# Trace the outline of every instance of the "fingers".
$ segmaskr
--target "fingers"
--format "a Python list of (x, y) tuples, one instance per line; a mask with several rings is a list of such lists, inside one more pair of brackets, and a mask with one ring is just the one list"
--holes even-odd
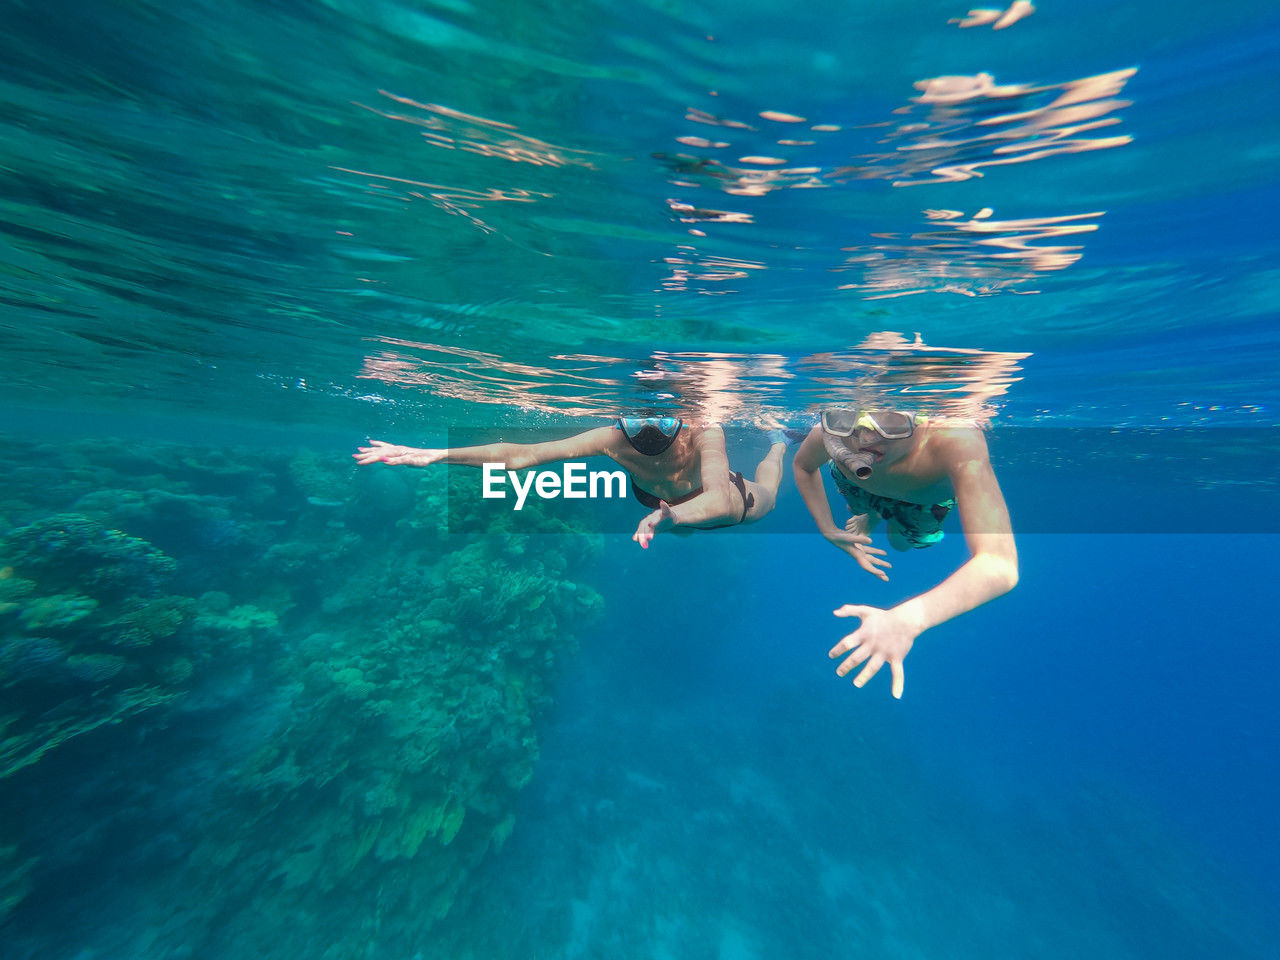
[(828, 657), (832, 659), (849, 654), (836, 669), (837, 676), (845, 677), (861, 664), (865, 664), (853, 681), (856, 687), (861, 688), (889, 661), (892, 677), (892, 695), (900, 700), (905, 686), (905, 674), (901, 658), (897, 653), (892, 661), (876, 649), (885, 645), (875, 632), (878, 621), (868, 619), (878, 612), (878, 608), (855, 604), (846, 604), (833, 611), (834, 615), (844, 617), (856, 617), (864, 621), (857, 630), (847, 635), (828, 652)]
[(846, 676), (855, 667), (872, 657), (872, 651), (864, 645), (855, 651), (841, 663), (837, 669), (837, 676), (842, 677)]
[(865, 605), (845, 604), (833, 611), (834, 615), (842, 617), (856, 617), (861, 618), (865, 617), (866, 613), (874, 609)]
[(633, 541), (637, 542), (642, 548), (647, 550), (650, 542), (654, 536), (654, 532), (645, 520), (633, 535)]
[(853, 681), (854, 686), (861, 688), (874, 676), (885, 663), (885, 658), (877, 653), (867, 662), (864, 668)]
[(862, 641), (859, 636), (861, 630), (859, 630), (847, 635), (828, 652), (828, 656), (833, 659), (846, 653), (858, 646)]
[(855, 551), (863, 549), (877, 549), (868, 547), (871, 541), (869, 537), (856, 535), (841, 531), (837, 531), (825, 537), (832, 545), (853, 556)]
[(365, 465), (384, 461), (390, 463), (386, 455), (388, 451), (392, 449), (392, 445), (382, 441), (368, 440), (369, 446), (358, 447), (358, 452), (352, 455), (358, 464)]
[(888, 562), (875, 557), (859, 555), (855, 558), (861, 567), (866, 571), (879, 578), (886, 583), (889, 579), (886, 573), (874, 565), (878, 564), (885, 567), (891, 566)]
[(865, 662), (865, 666), (853, 681), (854, 686), (861, 688), (878, 672), (885, 663), (889, 662), (892, 675), (892, 684), (891, 691), (894, 698), (901, 699), (905, 684), (905, 671), (901, 661), (887, 661), (882, 654), (874, 654), (868, 646), (860, 645), (858, 649), (843, 661), (836, 670), (838, 676), (845, 677), (856, 667)]
[(870, 565), (869, 562), (860, 562), (860, 564), (865, 571), (887, 583), (889, 579), (888, 575), (883, 571), (875, 568)]

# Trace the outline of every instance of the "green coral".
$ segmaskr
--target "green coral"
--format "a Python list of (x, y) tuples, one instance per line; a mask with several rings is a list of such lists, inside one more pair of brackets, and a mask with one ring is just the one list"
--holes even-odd
[(30, 891), (30, 872), (38, 863), (35, 857), (23, 857), (16, 846), (0, 844), (0, 924), (4, 923), (8, 915)]
[(315, 566), (321, 550), (317, 544), (305, 541), (288, 541), (289, 542), (275, 544), (269, 548), (265, 556), (265, 563), (277, 576), (286, 576), (307, 572)]
[(176, 697), (155, 687), (142, 686), (125, 689), (107, 698), (95, 698), (95, 709), (78, 715), (60, 717), (29, 723), (14, 715), (0, 717), (0, 781), (37, 762), (68, 740), (90, 733), (104, 726), (118, 723), (131, 716), (169, 703)]
[(153, 596), (176, 569), (176, 562), (146, 541), (107, 527), (95, 520), (76, 514), (58, 514), (12, 530), (0, 545), (0, 555), (24, 575), (48, 587), (74, 590), (100, 599), (124, 596)]
[(73, 594), (58, 594), (35, 598), (23, 605), (19, 618), (25, 630), (32, 631), (66, 628), (89, 616), (98, 606), (98, 602), (90, 598)]
[(0, 603), (14, 603), (34, 593), (37, 586), (34, 581), (14, 576), (11, 574), (0, 579)]
[(200, 633), (225, 638), (236, 644), (250, 644), (256, 635), (277, 629), (280, 617), (273, 611), (248, 604), (240, 604), (221, 613), (207, 607), (199, 611), (194, 619), (194, 625)]
[(125, 658), (111, 654), (80, 654), (67, 657), (66, 664), (69, 673), (76, 679), (96, 684), (105, 683), (120, 674), (129, 663)]
[(123, 612), (106, 626), (113, 633), (112, 644), (129, 647), (148, 646), (156, 642), (172, 637), (193, 615), (196, 605), (190, 598), (178, 596), (169, 596), (151, 600), (134, 600), (127, 604)]
[(347, 463), (342, 463), (335, 458), (312, 451), (298, 453), (290, 459), (287, 466), (288, 476), (306, 503), (340, 506), (350, 493), (351, 470)]
[[(0, 676), (6, 715), (0, 722), (0, 776), (26, 776), (38, 762), (40, 774), (22, 782), (101, 776), (116, 790), (135, 790), (131, 802), (140, 820), (155, 801), (146, 781), (132, 785), (121, 769), (146, 770), (136, 746), (172, 734), (189, 742), (208, 718), (234, 712), (257, 741), (196, 778), (208, 778), (198, 833), (170, 887), (185, 919), (182, 948), (212, 955), (231, 941), (254, 945), (264, 957), (280, 955), (247, 927), (224, 932), (226, 889), (252, 891), (262, 909), (287, 913), (319, 940), (328, 920), (316, 910), (327, 894), (353, 900), (373, 889), (389, 892), (370, 912), (435, 918), (447, 914), (474, 868), (512, 834), (514, 801), (537, 767), (539, 720), (550, 704), (555, 665), (573, 649), (573, 636), (602, 602), (579, 578), (601, 542), (530, 506), (517, 520), (504, 516), (487, 532), (447, 533), (446, 475), (427, 471), (363, 470), (328, 452), (266, 462), (257, 453), (140, 445), (125, 455), (88, 443), (40, 451), (49, 466), (4, 509), (22, 523), (0, 542), (0, 626), (10, 635), (0, 647)], [(61, 744), (91, 737), (104, 750), (101, 768), (57, 764)]]
[(362, 671), (353, 667), (348, 667), (337, 671), (332, 678), (344, 697), (349, 700), (361, 702), (369, 699), (377, 689), (374, 684), (366, 680)]
[(183, 684), (190, 679), (194, 671), (194, 666), (190, 660), (181, 657), (161, 665), (158, 670), (158, 674), (165, 684), (172, 687), (176, 687)]

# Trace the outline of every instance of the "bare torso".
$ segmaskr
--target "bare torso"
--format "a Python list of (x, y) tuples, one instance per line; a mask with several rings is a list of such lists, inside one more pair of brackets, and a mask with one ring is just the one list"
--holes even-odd
[(948, 472), (945, 454), (945, 437), (956, 429), (922, 424), (910, 439), (911, 447), (904, 457), (876, 465), (870, 478), (864, 481), (857, 480), (836, 463), (836, 468), (854, 485), (874, 495), (927, 506), (953, 498), (955, 494)]
[(680, 430), (676, 439), (667, 450), (655, 457), (641, 454), (633, 448), (620, 429), (614, 429), (609, 456), (627, 471), (636, 485), (661, 499), (672, 501), (687, 495), (701, 487), (701, 456), (696, 442), (705, 428), (700, 426), (688, 426)]

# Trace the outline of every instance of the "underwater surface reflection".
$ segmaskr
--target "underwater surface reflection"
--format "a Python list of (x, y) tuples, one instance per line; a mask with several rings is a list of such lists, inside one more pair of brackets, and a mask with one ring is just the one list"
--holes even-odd
[[(697, 958), (1273, 958), (1280, 943), (1275, 617), (1263, 585), (1276, 577), (1280, 274), (1274, 66), (1280, 23), (1270, 6), (1045, 1), (975, 9), (940, 0), (784, 7), (766, 1), (462, 0), (93, 4), (7, 4), (0, 39), (0, 937), (18, 960)], [(1016, 588), (921, 636), (901, 703), (883, 674), (855, 690), (827, 654), (853, 626), (831, 612), (850, 603), (885, 612), (951, 579), (993, 529), (962, 526), (947, 491), (875, 510), (933, 517), (883, 581), (830, 546), (813, 504), (835, 505), (836, 542), (857, 522), (821, 474), (802, 498), (793, 433), (863, 464), (936, 428), (955, 427), (992, 452), (984, 488), (1006, 504), (1017, 537)], [(531, 500), (519, 513), (481, 498), (479, 473), (355, 464), (350, 452), (383, 437), (424, 449), (609, 432), (630, 414), (674, 444), (688, 420), (716, 456), (667, 472), (620, 449), (655, 505)], [(666, 501), (714, 487), (742, 527), (631, 541)], [(826, 410), (848, 414), (845, 432), (813, 430)]]

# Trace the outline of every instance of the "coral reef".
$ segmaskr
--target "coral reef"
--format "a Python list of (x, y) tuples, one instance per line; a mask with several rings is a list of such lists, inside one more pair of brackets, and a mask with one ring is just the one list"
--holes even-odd
[[(2, 509), (12, 523), (0, 543), (0, 777), (12, 790), (0, 809), (0, 921), (78, 864), (96, 861), (108, 832), (132, 836), (138, 862), (165, 863), (164, 899), (153, 901), (154, 952), (210, 954), (249, 950), (262, 957), (332, 953), (336, 912), (444, 918), (465, 890), (468, 875), (515, 829), (514, 801), (537, 767), (539, 719), (551, 704), (555, 668), (574, 648), (574, 634), (602, 612), (601, 596), (579, 579), (600, 539), (527, 508), (516, 532), (508, 518), (464, 536), (445, 532), (446, 478), (434, 472), (353, 468), (343, 456), (305, 452), (266, 463), (257, 452), (87, 441), (38, 450), (38, 470), (11, 465)], [(297, 935), (289, 946), (262, 940), (261, 912), (288, 916)], [(227, 908), (252, 896), (255, 910), (239, 913)], [(151, 834), (159, 821), (171, 823), (164, 842)]]
[(106, 527), (100, 522), (78, 514), (59, 514), (40, 519), (9, 532), (0, 545), (0, 556), (17, 571), (49, 587), (76, 589), (95, 596), (120, 597), (154, 595), (176, 567), (175, 561), (146, 541)]

